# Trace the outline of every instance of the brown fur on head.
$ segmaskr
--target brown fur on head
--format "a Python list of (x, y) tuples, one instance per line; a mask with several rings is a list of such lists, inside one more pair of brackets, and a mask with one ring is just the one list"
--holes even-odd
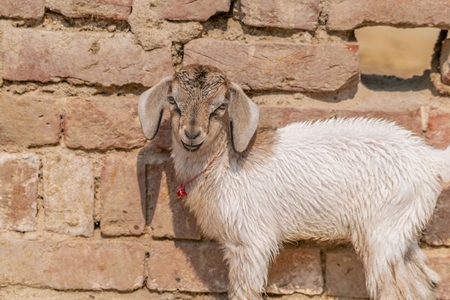
[(170, 77), (165, 78), (155, 86), (141, 95), (139, 103), (139, 114), (145, 136), (152, 139), (156, 136), (164, 106), (168, 103), (170, 108), (172, 129), (176, 142), (188, 151), (197, 151), (200, 147), (207, 148), (213, 143), (220, 133), (229, 132), (236, 152), (241, 152), (246, 149), (257, 128), (259, 112), (257, 106), (247, 97), (239, 86), (230, 82), (220, 70), (211, 66), (199, 65), (195, 64), (186, 66), (182, 70)]

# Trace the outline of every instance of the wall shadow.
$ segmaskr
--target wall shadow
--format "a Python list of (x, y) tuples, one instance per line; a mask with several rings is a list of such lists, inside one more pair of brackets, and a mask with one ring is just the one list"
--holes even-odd
[[(154, 141), (150, 141), (148, 145), (140, 150), (137, 159), (138, 171), (144, 168), (145, 172), (138, 172), (138, 176), (144, 176), (143, 180), (138, 180), (141, 197), (141, 206), (146, 225), (151, 228), (152, 238), (161, 242), (169, 240), (176, 249), (174, 253), (183, 253), (167, 259), (179, 259), (176, 263), (168, 265), (161, 265), (160, 268), (168, 268), (166, 273), (172, 275), (171, 281), (175, 288), (189, 292), (203, 292), (213, 293), (212, 298), (217, 299), (226, 299), (226, 293), (228, 282), (228, 268), (223, 260), (223, 256), (220, 246), (215, 242), (204, 240), (201, 235), (194, 216), (184, 204), (184, 200), (177, 197), (176, 188), (179, 184), (176, 178), (173, 164), (168, 147), (161, 147), (162, 143), (167, 145), (167, 136), (170, 136), (170, 128), (161, 126), (160, 131)], [(186, 280), (192, 280), (192, 287), (186, 287)], [(167, 251), (168, 255), (173, 252)]]

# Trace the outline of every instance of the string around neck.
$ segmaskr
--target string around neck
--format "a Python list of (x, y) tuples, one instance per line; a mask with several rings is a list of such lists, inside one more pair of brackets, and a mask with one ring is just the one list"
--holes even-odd
[(176, 190), (178, 198), (184, 197), (188, 195), (186, 191), (185, 192), (185, 187), (190, 184), (194, 181), (209, 169), (212, 165), (218, 156), (215, 156), (207, 166), (198, 174), (191, 179), (184, 183), (183, 183), (176, 187)]

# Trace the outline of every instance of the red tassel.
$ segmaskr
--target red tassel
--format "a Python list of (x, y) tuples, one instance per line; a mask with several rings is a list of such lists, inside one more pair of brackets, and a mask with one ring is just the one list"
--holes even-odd
[(190, 184), (194, 181), (200, 176), (207, 171), (217, 157), (216, 157), (207, 165), (208, 166), (204, 169), (198, 174), (187, 182), (183, 184), (183, 183), (176, 187), (176, 190), (178, 198), (180, 198), (188, 195), (185, 190), (185, 186), (189, 185)]
[(185, 197), (183, 196), (187, 196), (187, 194), (184, 188), (184, 185), (179, 185), (176, 189), (178, 198)]

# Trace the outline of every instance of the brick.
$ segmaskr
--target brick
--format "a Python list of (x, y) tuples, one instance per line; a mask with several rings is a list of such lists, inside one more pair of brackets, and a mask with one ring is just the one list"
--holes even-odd
[(8, 27), (3, 34), (3, 48), (9, 51), (4, 51), (3, 78), (9, 80), (24, 81), (57, 82), (63, 80), (72, 80), (105, 86), (115, 85), (120, 86), (133, 83), (137, 83), (147, 86), (153, 86), (163, 77), (173, 73), (170, 47), (161, 48), (153, 51), (145, 51), (135, 43), (131, 33), (119, 33), (111, 34), (91, 32), (58, 32), (32, 29), (14, 28)]
[(228, 12), (230, 9), (230, 0), (201, 0), (197, 1), (185, 0), (170, 0), (165, 2), (165, 7), (162, 12), (162, 17), (168, 20), (185, 21), (206, 21), (212, 16), (218, 13), (223, 12)]
[(213, 243), (184, 242), (164, 241), (156, 241), (151, 244), (150, 256), (148, 263), (148, 275), (147, 286), (150, 290), (167, 291), (173, 291), (177, 290), (189, 292), (208, 292), (221, 293), (227, 290), (227, 269), (226, 265), (223, 261), (221, 251), (219, 246)]
[(371, 110), (360, 109), (351, 110), (339, 109), (335, 111), (337, 117), (345, 118), (362, 117), (382, 119), (392, 121), (405, 128), (414, 132), (419, 135), (423, 134), (422, 133), (422, 123), (421, 118), (420, 109), (416, 108), (409, 110), (405, 108), (405, 111), (401, 111), (375, 110), (377, 109)]
[(311, 295), (317, 295), (323, 293), (323, 280), (320, 255), (320, 249), (309, 249), (290, 246), (283, 249), (272, 265), (269, 272), (267, 293), (284, 294), (301, 293)]
[(315, 30), (318, 24), (318, 19), (320, 11), (320, 0), (301, 0), (303, 1), (290, 0), (274, 1), (274, 0), (262, 2), (255, 0), (242, 0), (240, 8), (241, 16), (241, 21), (246, 25), (258, 27), (273, 27), (291, 29)]
[(40, 97), (24, 96), (13, 95), (5, 93), (0, 93), (0, 109), (1, 113), (0, 124), (0, 145), (7, 146), (18, 146), (22, 147), (39, 146), (58, 144), (60, 139), (60, 118), (56, 102), (52, 99)]
[(408, 1), (386, 0), (370, 0), (366, 1), (352, 0), (333, 0), (329, 9), (327, 27), (330, 30), (342, 31), (351, 30), (358, 27), (370, 25), (386, 25), (404, 27), (450, 27), (450, 21), (448, 17), (448, 12), (450, 9), (450, 3), (446, 0), (412, 0)]
[(244, 89), (261, 90), (277, 90), (311, 92), (335, 91), (346, 86), (356, 86), (359, 77), (358, 58), (358, 47), (354, 44), (299, 44), (279, 42), (257, 42), (223, 41), (204, 38), (191, 41), (184, 48), (184, 64), (199, 63), (208, 64), (219, 68), (233, 81), (241, 85)]
[(424, 249), (424, 254), (428, 257), (429, 265), (435, 272), (437, 272), (440, 277), (440, 284), (437, 290), (436, 297), (438, 299), (450, 299), (450, 249), (446, 248), (441, 248), (439, 249)]
[(122, 0), (118, 1), (110, 0), (69, 0), (71, 1), (63, 0), (46, 0), (46, 6), (49, 10), (60, 13), (65, 16), (72, 18), (82, 18), (95, 17), (119, 20), (127, 20), (131, 12), (132, 0)]
[[(170, 1), (152, 1), (151, 8), (148, 0), (133, 0), (133, 7), (128, 22), (134, 35), (145, 50), (151, 50), (163, 47), (170, 49), (172, 43), (178, 43), (185, 44), (195, 38), (200, 36), (203, 32), (203, 26), (198, 22), (169, 22), (164, 19), (164, 11), (171, 11), (170, 7), (163, 3)], [(204, 4), (214, 2), (209, 0), (203, 0), (191, 1), (190, 5), (186, 0), (180, 1), (172, 0), (169, 2), (173, 5), (179, 4), (186, 9), (189, 7), (197, 7), (195, 3), (200, 3)], [(204, 15), (211, 13), (211, 8), (203, 7), (196, 12), (196, 15)], [(172, 13), (182, 14), (187, 16), (188, 12), (184, 12), (173, 10)], [(213, 1), (218, 4), (225, 0)]]
[(259, 126), (262, 128), (277, 128), (282, 127), (294, 122), (298, 122), (315, 120), (320, 119), (326, 119), (330, 117), (330, 110), (327, 109), (311, 108), (285, 107), (269, 106), (260, 106), (260, 111)]
[(106, 150), (111, 149), (130, 149), (144, 146), (146, 140), (142, 131), (137, 110), (138, 104), (138, 98), (112, 97), (93, 97), (86, 99), (80, 98), (67, 100), (66, 104), (65, 129), (64, 136), (66, 145), (71, 148), (92, 149)]
[(426, 134), (427, 138), (429, 139), (429, 143), (434, 146), (440, 148), (446, 148), (450, 143), (450, 124), (448, 121), (450, 118), (450, 110), (443, 108), (432, 106), (430, 109), (428, 123), (428, 128)]
[(133, 153), (117, 153), (106, 156), (103, 160), (101, 175), (101, 182), (99, 190), (99, 197), (101, 204), (101, 233), (108, 236), (129, 235), (141, 235), (145, 227), (145, 164), (139, 164), (138, 153)]
[(45, 228), (49, 231), (77, 236), (84, 236), (89, 237), (93, 235), (94, 226), (93, 221), (94, 199), (94, 181), (93, 164), (89, 159), (66, 153), (50, 155), (45, 158), (43, 163), (45, 222)]
[(368, 298), (368, 294), (365, 285), (365, 278), (363, 266), (353, 251), (336, 249), (327, 252), (326, 257), (326, 291), (328, 296), (364, 298)]
[(145, 254), (144, 247), (138, 243), (109, 241), (105, 242), (65, 242), (61, 243), (18, 240), (1, 240), (0, 245), (0, 267), (2, 271), (0, 275), (0, 285), (20, 285), (51, 288), (61, 290), (107, 290), (130, 291), (143, 287), (144, 277), (144, 262)]
[(34, 231), (36, 227), (37, 219), (36, 221), (37, 209), (39, 159), (34, 154), (23, 154), (19, 155), (2, 153), (0, 156), (0, 229), (14, 230), (23, 232), (28, 231)]
[(40, 19), (43, 17), (45, 10), (44, 4), (44, 0), (2, 0), (0, 7), (0, 17), (10, 18), (27, 19)]
[(440, 61), (441, 79), (444, 84), (450, 85), (450, 39), (448, 39), (443, 42), (441, 52)]
[(430, 245), (437, 246), (450, 246), (450, 228), (448, 220), (448, 216), (450, 215), (450, 186), (442, 191), (437, 201), (436, 207), (430, 222), (427, 227), (422, 238), (422, 240)]
[(176, 180), (172, 160), (167, 156), (158, 160), (153, 160), (147, 167), (147, 189), (149, 198), (149, 202), (148, 214), (153, 236), (158, 238), (187, 239), (199, 240), (201, 236), (194, 217), (180, 199), (176, 196), (176, 187), (180, 183)]

